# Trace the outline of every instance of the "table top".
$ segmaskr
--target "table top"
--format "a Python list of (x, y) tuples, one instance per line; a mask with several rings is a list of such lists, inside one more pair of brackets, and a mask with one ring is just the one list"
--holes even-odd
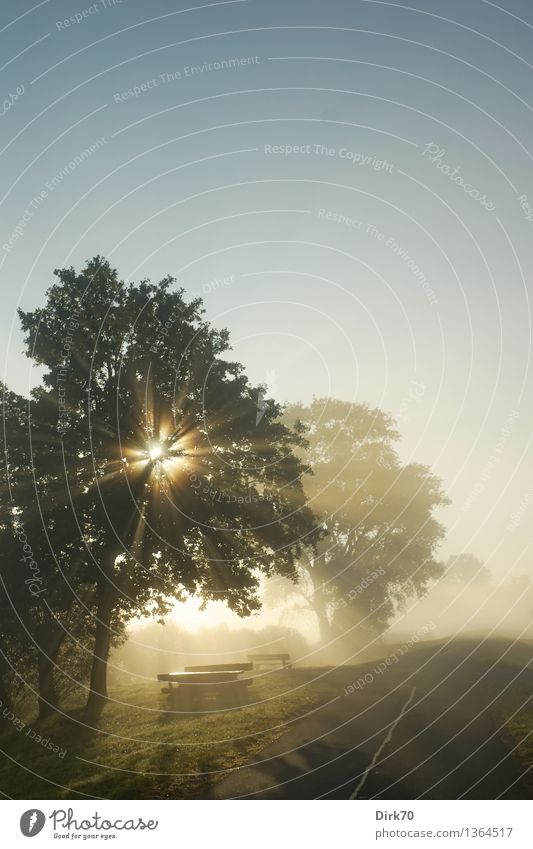
[(224, 682), (236, 680), (243, 670), (239, 669), (229, 670), (211, 672), (207, 671), (203, 672), (186, 672), (182, 671), (158, 674), (157, 679), (163, 682), (192, 683), (201, 683)]

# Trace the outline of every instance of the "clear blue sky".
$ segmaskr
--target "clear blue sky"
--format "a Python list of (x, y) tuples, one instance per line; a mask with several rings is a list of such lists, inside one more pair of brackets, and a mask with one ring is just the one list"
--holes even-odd
[(532, 232), (525, 203), (533, 204), (532, 7), (525, 0), (494, 3), (481, 0), (418, 0), (418, 6), (354, 0), (242, 0), (238, 2), (79, 2), (3, 0), (0, 16), (2, 106), (0, 143), (2, 332), (6, 382), (24, 394), (35, 377), (23, 355), (15, 307), (41, 305), (55, 267), (80, 264), (98, 252), (108, 257), (126, 280), (174, 274), (189, 293), (203, 295), (209, 319), (231, 331), (235, 351), (255, 381), (267, 382), (281, 401), (327, 394), (379, 405), (400, 418), (403, 456), (433, 465), (454, 501), (443, 517), (450, 531), (444, 553), (469, 548), (502, 573), (533, 572), (530, 542), (533, 507), (531, 364), (530, 360)]

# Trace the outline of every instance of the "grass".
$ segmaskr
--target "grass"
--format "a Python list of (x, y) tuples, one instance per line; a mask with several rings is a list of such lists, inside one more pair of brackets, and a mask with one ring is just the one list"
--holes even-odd
[(513, 756), (521, 774), (522, 792), (516, 787), (517, 798), (523, 798), (523, 790), (527, 792), (527, 798), (533, 798), (533, 710), (532, 675), (529, 671), (526, 676), (520, 678), (510, 691), (502, 696), (493, 710), (493, 716), (499, 725), (503, 723), (503, 739), (513, 752)]
[(249, 692), (250, 704), (238, 709), (200, 714), (174, 715), (166, 710), (166, 702), (156, 683), (135, 684), (124, 682), (110, 689), (111, 700), (106, 706), (96, 729), (84, 726), (82, 705), (73, 698), (66, 700), (65, 715), (55, 715), (40, 723), (30, 719), (20, 731), (11, 722), (0, 738), (0, 745), (5, 756), (0, 769), (0, 791), (8, 797), (21, 799), (114, 798), (147, 798), (162, 799), (203, 797), (226, 772), (245, 763), (283, 733), (287, 725), (339, 693), (326, 677), (316, 680), (316, 669), (272, 672), (256, 679)]

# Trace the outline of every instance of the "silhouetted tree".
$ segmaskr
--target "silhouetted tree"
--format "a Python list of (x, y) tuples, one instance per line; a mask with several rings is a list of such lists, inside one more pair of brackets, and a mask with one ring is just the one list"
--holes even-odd
[(321, 536), (305, 498), (302, 485), (304, 467), (292, 449), (303, 444), (301, 434), (279, 422), (280, 407), (272, 401), (261, 400), (261, 417), (257, 416), (259, 389), (251, 386), (240, 364), (222, 358), (228, 349), (228, 333), (211, 328), (203, 319), (200, 300), (186, 301), (170, 276), (159, 283), (124, 284), (106, 261), (96, 256), (79, 275), (72, 268), (55, 271), (58, 281), (48, 290), (45, 308), (20, 313), (28, 355), (45, 368), (44, 386), (33, 394), (45, 420), (56, 420), (56, 434), (46, 457), (37, 458), (37, 481), (47, 480), (36, 496), (44, 504), (52, 492), (77, 528), (71, 539), (85, 548), (84, 562), (96, 593), (96, 630), (88, 709), (97, 715), (107, 695), (106, 672), (114, 619), (122, 624), (135, 615), (164, 615), (172, 598), (182, 599), (192, 594), (224, 600), (242, 616), (258, 608), (259, 574), (275, 571), (294, 576), (295, 561)]
[[(68, 636), (73, 642), (90, 634), (95, 594), (91, 579), (64, 496), (54, 485), (57, 474), (57, 458), (53, 457), (57, 434), (50, 421), (40, 417), (40, 403), (33, 404), (32, 416), (26, 400), (1, 385), (3, 464), (0, 509), (0, 543), (2, 554), (0, 562), (0, 663), (2, 668), (0, 698), (10, 700), (14, 684), (36, 687), (39, 695), (39, 711), (41, 718), (57, 705), (55, 673), (60, 648)], [(38, 496), (39, 488), (47, 493), (42, 502)]]

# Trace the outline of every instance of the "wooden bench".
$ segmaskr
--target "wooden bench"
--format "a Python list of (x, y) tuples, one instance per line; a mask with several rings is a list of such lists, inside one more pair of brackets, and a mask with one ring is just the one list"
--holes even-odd
[(254, 654), (248, 656), (248, 660), (253, 664), (254, 668), (260, 668), (264, 666), (270, 667), (273, 666), (281, 666), (284, 668), (293, 668), (290, 659), (290, 655), (285, 653), (279, 653), (277, 654)]
[(242, 669), (231, 669), (219, 671), (189, 671), (165, 673), (157, 675), (158, 681), (168, 683), (168, 687), (162, 688), (162, 692), (168, 695), (172, 706), (187, 711), (201, 710), (211, 700), (224, 707), (240, 706), (246, 694), (248, 686), (252, 683), (251, 679), (240, 679)]

